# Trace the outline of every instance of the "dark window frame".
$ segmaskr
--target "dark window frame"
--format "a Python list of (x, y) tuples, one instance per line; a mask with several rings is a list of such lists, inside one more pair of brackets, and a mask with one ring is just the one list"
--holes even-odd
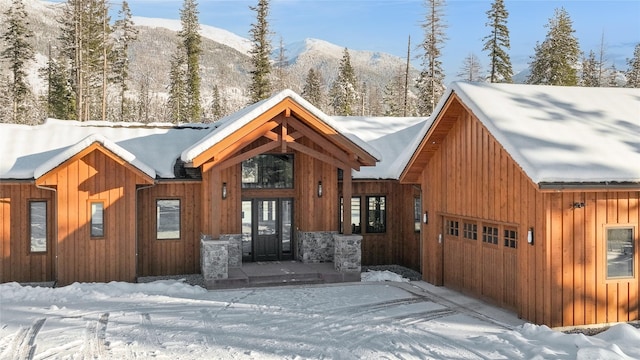
[[(636, 278), (636, 264), (637, 248), (636, 244), (637, 240), (637, 227), (633, 224), (606, 224), (604, 227), (604, 235), (605, 249), (604, 254), (606, 267), (605, 268), (605, 277), (607, 281), (627, 280)], [(630, 240), (628, 244), (619, 243), (617, 244), (610, 242), (611, 231), (615, 231), (616, 230), (630, 230)], [(618, 264), (628, 260), (630, 262), (630, 266), (625, 266), (628, 270), (627, 273), (612, 275), (610, 275), (612, 267), (615, 263), (611, 260), (615, 260)]]
[[(386, 221), (387, 219), (387, 204), (385, 195), (371, 195), (366, 197), (366, 233), (377, 234), (387, 233)], [(374, 200), (374, 209), (371, 209), (371, 200)], [(372, 217), (374, 218), (372, 221)]]
[[(104, 239), (106, 236), (106, 228), (105, 213), (106, 209), (104, 200), (95, 200), (91, 199), (93, 200), (89, 200), (89, 215), (90, 220), (89, 223), (90, 239)], [(101, 210), (101, 219), (100, 223), (97, 222), (98, 218), (97, 216), (94, 216), (94, 205), (99, 205)]]
[[(49, 250), (49, 224), (48, 220), (49, 212), (49, 205), (47, 200), (36, 199), (28, 200), (29, 227), (28, 231), (29, 245), (29, 253), (36, 254), (46, 254)], [(44, 250), (34, 250), (34, 212), (33, 205), (35, 204), (44, 204)]]
[(422, 213), (422, 209), (421, 198), (419, 197), (414, 197), (414, 232), (417, 233), (421, 232)]
[[(293, 153), (277, 154), (267, 154), (258, 155), (246, 160), (241, 163), (241, 189), (295, 189), (295, 157)], [(271, 174), (283, 173), (284, 177), (278, 177), (276, 182), (272, 183), (264, 180), (270, 178), (264, 171), (271, 164)], [(286, 156), (285, 167), (276, 169), (273, 165), (277, 163), (277, 159)], [(245, 171), (251, 167), (254, 173), (250, 174)], [(270, 162), (267, 158), (273, 158)], [(280, 184), (284, 182), (282, 186)]]
[[(164, 198), (156, 198), (156, 217), (155, 215), (156, 223), (155, 227), (156, 231), (156, 240), (162, 241), (169, 240), (180, 240), (182, 237), (182, 199), (180, 198), (162, 197)], [(177, 219), (177, 236), (159, 236), (165, 231), (161, 232), (160, 225), (161, 227), (161, 221), (160, 221), (162, 214), (160, 206), (160, 202), (164, 201), (177, 201), (178, 214)], [(171, 231), (168, 232), (171, 233)]]
[[(352, 214), (351, 219), (354, 220), (353, 208), (355, 203), (354, 200), (357, 200), (358, 204), (358, 218), (357, 216), (359, 222), (356, 224), (352, 223), (352, 234), (362, 234), (362, 203), (361, 196), (357, 196), (352, 196), (351, 199)], [(339, 221), (340, 227), (340, 233), (344, 233), (344, 225), (343, 221), (344, 217), (344, 197), (340, 196), (340, 211), (339, 215), (340, 217)]]
[(470, 240), (476, 241), (478, 238), (477, 223), (463, 221), (463, 238)]
[(491, 224), (483, 224), (482, 229), (482, 242), (485, 244), (496, 245), (498, 244), (499, 232), (499, 225)]

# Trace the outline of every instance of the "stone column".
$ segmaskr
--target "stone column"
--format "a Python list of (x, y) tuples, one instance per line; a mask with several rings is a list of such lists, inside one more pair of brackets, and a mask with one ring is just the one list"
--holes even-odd
[(201, 271), (205, 281), (210, 281), (218, 279), (224, 279), (228, 278), (229, 258), (229, 242), (220, 240), (212, 240), (210, 236), (203, 235), (201, 238)]
[(221, 235), (220, 240), (227, 241), (229, 245), (228, 250), (229, 267), (242, 267), (242, 234), (224, 234), (226, 235)]
[(353, 235), (335, 234), (333, 237), (335, 243), (334, 266), (336, 270), (343, 273), (347, 272), (360, 273), (361, 271), (361, 249), (362, 235)]

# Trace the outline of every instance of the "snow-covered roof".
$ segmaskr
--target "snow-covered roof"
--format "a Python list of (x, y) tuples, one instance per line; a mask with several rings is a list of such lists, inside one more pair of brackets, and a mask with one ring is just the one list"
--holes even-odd
[(455, 93), (499, 142), (535, 183), (568, 183), (640, 182), (640, 89), (624, 88), (599, 88), (457, 82), (452, 84), (433, 114), (439, 114), (451, 93)]
[(0, 126), (0, 166), (0, 179), (28, 179), (37, 178), (59, 165), (95, 142), (97, 142), (151, 177), (174, 178), (174, 165), (182, 150), (200, 139), (210, 131), (212, 125), (201, 125), (175, 126), (171, 124), (158, 124), (118, 123), (95, 121), (83, 122), (49, 119), (44, 124), (35, 126), (4, 124)]
[(333, 117), (345, 133), (357, 136), (376, 149), (382, 157), (375, 167), (361, 167), (360, 171), (352, 170), (353, 179), (398, 179), (410, 158), (426, 131), (425, 123), (430, 119), (426, 117)]
[(345, 132), (340, 123), (320, 110), (300, 96), (291, 90), (286, 89), (278, 93), (267, 99), (260, 101), (222, 119), (217, 123), (218, 127), (207, 136), (191, 146), (182, 152), (182, 160), (186, 162), (191, 162), (199, 155), (217, 143), (241, 128), (284, 100), (289, 97), (295, 102), (311, 113), (318, 119), (330, 127), (344, 135), (357, 146), (377, 159), (380, 160), (382, 156), (376, 149), (356, 135)]

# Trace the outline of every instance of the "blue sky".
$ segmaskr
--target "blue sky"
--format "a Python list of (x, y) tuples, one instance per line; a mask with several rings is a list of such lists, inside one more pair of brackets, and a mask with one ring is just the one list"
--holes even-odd
[[(270, 19), (271, 30), (275, 33), (272, 39), (275, 48), (282, 37), (284, 44), (300, 41), (306, 38), (319, 38), (350, 49), (380, 51), (406, 58), (408, 36), (411, 36), (413, 57), (417, 55), (416, 45), (423, 40), (422, 23), (426, 13), (423, 0), (271, 0)], [(510, 30), (511, 46), (510, 54), (515, 72), (526, 68), (537, 42), (542, 42), (548, 30), (545, 26), (553, 16), (555, 8), (564, 7), (570, 15), (582, 52), (598, 51), (603, 34), (608, 63), (614, 63), (618, 69), (626, 69), (626, 59), (632, 56), (635, 44), (640, 42), (640, 0), (567, 0), (563, 1), (541, 0), (504, 0), (510, 14), (508, 26)], [(478, 56), (483, 66), (488, 63), (486, 53), (482, 52), (482, 38), (488, 34), (486, 11), (491, 7), (492, 0), (448, 0), (444, 9), (448, 40), (444, 45), (442, 58), (447, 74), (447, 81), (454, 80), (466, 56), (472, 53)], [(247, 38), (250, 26), (255, 19), (255, 13), (248, 8), (257, 4), (257, 0), (199, 0), (200, 18), (201, 23), (222, 28)], [(128, 0), (134, 16), (157, 17), (178, 19), (183, 0)], [(118, 0), (114, 0), (113, 8), (118, 8)], [(419, 66), (419, 62), (414, 59), (414, 64)]]

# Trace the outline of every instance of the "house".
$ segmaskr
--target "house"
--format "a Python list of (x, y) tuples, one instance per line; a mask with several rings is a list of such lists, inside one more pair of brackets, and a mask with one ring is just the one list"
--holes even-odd
[(78, 282), (134, 281), (143, 276), (200, 273), (211, 261), (202, 261), (204, 239), (235, 241), (242, 262), (293, 260), (309, 262), (332, 261), (335, 234), (357, 238), (363, 249), (357, 265), (400, 264), (419, 269), (420, 234), (416, 224), (416, 212), (420, 191), (414, 184), (399, 184), (398, 179), (412, 152), (408, 145), (414, 142), (427, 118), (331, 118), (291, 91), (286, 90), (212, 124), (145, 124), (67, 121), (50, 119), (38, 126), (0, 124), (0, 165), (0, 281), (36, 282), (55, 281), (60, 285)]
[(426, 123), (414, 152), (400, 178), (402, 184), (419, 184), (422, 190), (422, 274), (426, 281), (460, 290), (514, 310), (525, 320), (555, 327), (639, 320), (638, 288), (640, 280), (638, 255), (640, 214), (640, 89), (557, 87), (507, 84), (454, 83), (448, 89), (433, 114), (433, 121)]

